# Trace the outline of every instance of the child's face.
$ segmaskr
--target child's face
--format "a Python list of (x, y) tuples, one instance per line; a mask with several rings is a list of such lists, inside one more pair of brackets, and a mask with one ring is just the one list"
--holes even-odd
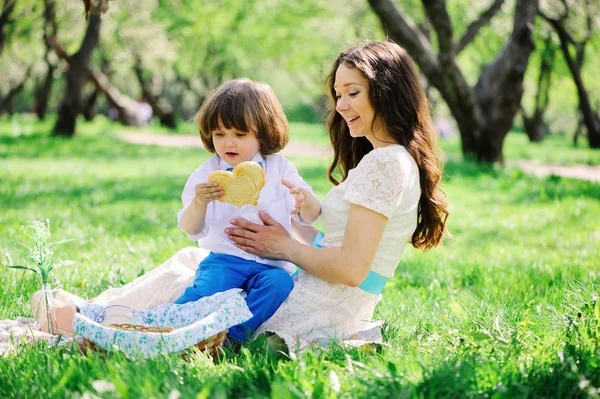
[(254, 131), (244, 132), (233, 129), (227, 129), (220, 125), (220, 128), (212, 132), (212, 139), (217, 155), (234, 167), (241, 162), (250, 161), (259, 152), (260, 144)]

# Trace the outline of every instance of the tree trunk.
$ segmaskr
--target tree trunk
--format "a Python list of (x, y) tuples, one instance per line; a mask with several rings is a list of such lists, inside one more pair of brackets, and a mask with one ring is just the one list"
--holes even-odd
[(1, 55), (6, 41), (6, 36), (5, 29), (9, 24), (11, 22), (10, 17), (13, 11), (15, 6), (16, 0), (5, 0), (2, 9), (0, 13), (0, 53)]
[[(123, 124), (137, 126), (141, 125), (140, 119), (138, 113), (138, 103), (126, 96), (121, 94), (118, 89), (111, 85), (108, 79), (103, 73), (90, 69), (89, 65), (80, 64), (86, 77), (93, 82), (96, 91), (105, 95), (110, 104), (116, 109), (119, 121)], [(70, 64), (73, 58), (68, 55), (56, 38), (52, 38), (49, 42), (52, 47), (59, 56)]]
[(516, 113), (518, 112), (524, 90), (523, 85), (523, 80), (531, 52), (536, 48), (532, 36), (532, 27), (538, 8), (538, 1), (517, 0), (515, 7), (515, 14), (512, 34), (504, 48), (496, 59), (490, 64), (485, 67), (474, 90), (477, 101), (484, 116), (484, 122), (482, 128), (483, 133), (479, 140), (477, 154), (480, 160), (488, 162), (498, 162), (503, 163), (502, 146), (505, 137), (512, 126)]
[(568, 47), (568, 39), (559, 33), (559, 38), (561, 42), (561, 50), (566, 61), (577, 89), (579, 101), (579, 108), (583, 118), (583, 122), (586, 128), (590, 148), (596, 149), (600, 147), (600, 121), (598, 117), (593, 111), (587, 90), (583, 82), (581, 75), (582, 64), (576, 63), (573, 59)]
[(477, 20), (472, 23), (468, 26), (464, 35), (459, 41), (457, 45), (456, 52), (458, 54), (474, 39), (481, 28), (488, 24), (495, 15), (501, 8), (505, 0), (494, 0), (488, 9), (482, 12)]
[(30, 76), (32, 67), (29, 67), (24, 76), (21, 82), (11, 89), (9, 91), (6, 96), (2, 99), (0, 99), (0, 114), (4, 113), (8, 113), (9, 115), (13, 115), (13, 107), (12, 102), (18, 93), (23, 89), (26, 82)]
[(372, 8), (379, 18), (385, 33), (394, 41), (405, 48), (415, 61), (432, 86), (436, 88), (448, 106), (457, 123), (461, 136), (462, 152), (466, 155), (476, 152), (477, 148), (476, 142), (481, 124), (481, 113), (476, 105), (472, 90), (468, 85), (456, 61), (454, 44), (452, 40), (452, 26), (443, 1), (439, 0), (423, 0), (423, 4), (426, 9), (428, 17), (440, 40), (440, 56), (435, 55), (431, 44), (413, 21), (405, 15), (401, 14), (391, 0), (368, 0)]
[[(587, 15), (588, 21), (588, 35), (586, 39), (581, 42), (577, 42), (567, 31), (564, 24), (569, 12), (567, 8), (564, 15), (559, 19), (552, 19), (541, 13), (539, 14), (553, 27), (559, 38), (561, 51), (571, 74), (577, 90), (579, 101), (579, 107), (582, 117), (582, 119), (587, 131), (589, 146), (594, 149), (600, 148), (600, 117), (593, 110), (590, 102), (588, 93), (582, 79), (581, 72), (583, 65), (585, 46), (591, 37), (591, 15)], [(570, 45), (573, 45), (575, 52), (575, 57), (570, 50)], [(566, 8), (568, 3), (564, 3)]]
[(524, 129), (531, 143), (532, 142), (541, 142), (546, 135), (548, 130), (544, 120), (544, 115), (549, 102), (549, 91), (554, 60), (555, 46), (550, 35), (545, 40), (545, 46), (541, 56), (540, 71), (538, 79), (537, 91), (535, 101), (534, 111), (532, 116), (528, 116), (522, 106), (521, 113)]
[(142, 67), (141, 60), (138, 56), (134, 69), (135, 73), (140, 85), (143, 96), (151, 107), (154, 115), (158, 116), (162, 125), (169, 128), (174, 129), (177, 127), (176, 118), (172, 106), (154, 95), (148, 81), (144, 79), (143, 69)]
[(44, 58), (47, 68), (46, 76), (41, 84), (38, 84), (35, 90), (35, 111), (39, 120), (45, 119), (48, 107), (48, 104), (54, 80), (54, 73), (57, 68), (50, 60), (48, 56), (52, 48), (50, 42), (50, 38), (55, 38), (57, 31), (57, 27), (54, 4), (54, 0), (45, 0), (43, 36), (46, 49)]
[(98, 91), (96, 87), (83, 103), (82, 111), (82, 115), (83, 115), (86, 121), (92, 121), (97, 114), (97, 105)]
[(594, 129), (591, 131), (589, 127), (588, 129), (588, 139), (590, 148), (596, 149), (600, 149), (600, 118), (596, 116), (594, 122)]
[[(180, 110), (184, 97), (187, 95), (193, 96), (194, 100), (193, 103), (198, 104), (202, 104), (205, 100), (209, 92), (208, 87), (202, 83), (202, 87), (197, 87), (200, 85), (193, 85), (191, 79), (184, 77), (182, 73), (178, 70), (177, 65), (174, 65), (173, 71), (175, 75), (175, 84), (178, 84), (179, 88), (176, 92), (173, 102), (175, 105), (179, 104)], [(183, 117), (188, 119), (192, 115), (187, 115)], [(202, 78), (199, 81), (204, 82)], [(196, 111), (195, 108), (192, 113)]]
[(105, 95), (110, 104), (116, 109), (119, 122), (129, 126), (140, 126), (142, 123), (138, 111), (138, 102), (120, 93), (120, 91), (110, 83), (105, 75), (98, 71), (93, 70), (89, 70), (89, 75), (97, 90)]
[(577, 148), (578, 144), (579, 137), (584, 126), (583, 127), (583, 122), (581, 118), (578, 118), (577, 125), (574, 135), (573, 140), (573, 146)]
[(36, 87), (35, 92), (35, 111), (37, 115), (39, 120), (44, 120), (47, 113), (48, 105), (54, 80), (54, 73), (57, 67), (51, 63), (48, 58), (48, 50), (45, 55), (45, 59), (47, 68), (47, 72), (42, 82)]
[(402, 46), (411, 54), (430, 84), (437, 89), (448, 106), (457, 123), (461, 136), (462, 154), (474, 156), (480, 162), (503, 162), (502, 143), (511, 126), (519, 106), (523, 91), (522, 81), (530, 54), (534, 48), (531, 29), (538, 5), (538, 0), (517, 0), (515, 13), (513, 33), (501, 53), (483, 71), (475, 88), (471, 89), (458, 65), (456, 54), (472, 40), (483, 23), (487, 23), (500, 8), (502, 1), (494, 1), (490, 8), (479, 16), (479, 21), (473, 23), (457, 48), (453, 38), (453, 28), (444, 0), (422, 0), (428, 19), (437, 35), (439, 54), (434, 54), (432, 46), (425, 36), (408, 17), (400, 13), (391, 0), (368, 0), (371, 6), (380, 19), (384, 30), (390, 38)]
[(68, 57), (69, 68), (66, 74), (66, 85), (64, 97), (59, 107), (57, 120), (52, 133), (55, 136), (63, 136), (72, 137), (75, 133), (76, 119), (81, 110), (82, 104), (82, 87), (89, 79), (88, 66), (91, 55), (99, 40), (101, 22), (100, 13), (92, 13), (89, 17), (88, 25), (85, 36), (80, 48), (75, 55)]
[(530, 142), (537, 143), (542, 142), (547, 132), (543, 117), (543, 114), (536, 111), (533, 116), (529, 117), (525, 114), (524, 110), (521, 110), (521, 114), (523, 123), (523, 127), (530, 141)]

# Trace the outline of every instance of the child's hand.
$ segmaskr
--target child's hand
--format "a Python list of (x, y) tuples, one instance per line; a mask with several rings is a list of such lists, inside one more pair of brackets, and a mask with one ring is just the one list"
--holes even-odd
[(211, 202), (220, 198), (225, 194), (221, 186), (214, 182), (206, 182), (195, 185), (195, 201), (201, 205), (206, 206)]
[(298, 214), (301, 210), (304, 204), (304, 195), (303, 195), (299, 186), (296, 186), (289, 182), (284, 179), (281, 180), (281, 181), (283, 185), (289, 189), (290, 189), (290, 194), (294, 195), (295, 201), (295, 209), (290, 212), (293, 215)]

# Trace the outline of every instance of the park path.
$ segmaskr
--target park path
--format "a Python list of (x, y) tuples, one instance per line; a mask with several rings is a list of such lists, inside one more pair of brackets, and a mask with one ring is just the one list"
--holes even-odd
[[(567, 166), (540, 164), (527, 160), (514, 160), (509, 162), (509, 165), (518, 167), (527, 173), (535, 175), (539, 177), (545, 177), (551, 175), (590, 181), (600, 183), (600, 166), (594, 166), (579, 164)], [(117, 138), (130, 143), (144, 145), (155, 145), (171, 147), (191, 147), (204, 148), (201, 141), (197, 135), (177, 135), (159, 134), (127, 133), (117, 133)], [(298, 143), (290, 142), (280, 154), (286, 156), (331, 156), (331, 151), (328, 147), (307, 143)]]
[[(130, 133), (117, 133), (116, 137), (124, 141), (135, 144), (146, 145), (156, 145), (170, 147), (194, 147), (204, 149), (201, 139), (196, 135), (180, 135), (158, 134)], [(329, 156), (332, 152), (328, 147), (307, 143), (298, 143), (290, 142), (279, 154), (286, 156)]]
[(544, 177), (552, 175), (590, 181), (600, 183), (600, 166), (596, 166), (579, 164), (568, 166), (552, 165), (538, 164), (532, 161), (526, 160), (515, 161), (515, 165), (527, 173), (535, 175), (539, 177)]

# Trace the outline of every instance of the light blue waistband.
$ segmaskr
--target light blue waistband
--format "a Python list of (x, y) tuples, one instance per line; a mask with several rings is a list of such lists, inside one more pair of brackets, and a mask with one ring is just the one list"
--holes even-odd
[(324, 237), (324, 233), (320, 231), (319, 231), (315, 237), (313, 241), (313, 242), (312, 246), (318, 248), (322, 248), (321, 242)]
[(388, 278), (377, 273), (373, 271), (369, 271), (368, 275), (358, 287), (359, 288), (367, 292), (377, 295), (381, 294), (381, 293), (385, 287)]
[[(320, 243), (324, 236), (324, 233), (320, 231), (319, 231), (315, 237), (313, 241), (312, 246), (318, 248), (322, 248), (322, 246)], [(295, 276), (303, 269), (297, 268), (295, 272), (294, 272), (292, 276)]]
[[(368, 275), (358, 287), (359, 288), (367, 292), (377, 295), (381, 294), (387, 282), (388, 278), (377, 273), (372, 271), (369, 271)], [(318, 248), (322, 248), (321, 241), (324, 237), (324, 233), (319, 231), (314, 240), (312, 246)], [(298, 273), (300, 269), (298, 269), (294, 275)]]

